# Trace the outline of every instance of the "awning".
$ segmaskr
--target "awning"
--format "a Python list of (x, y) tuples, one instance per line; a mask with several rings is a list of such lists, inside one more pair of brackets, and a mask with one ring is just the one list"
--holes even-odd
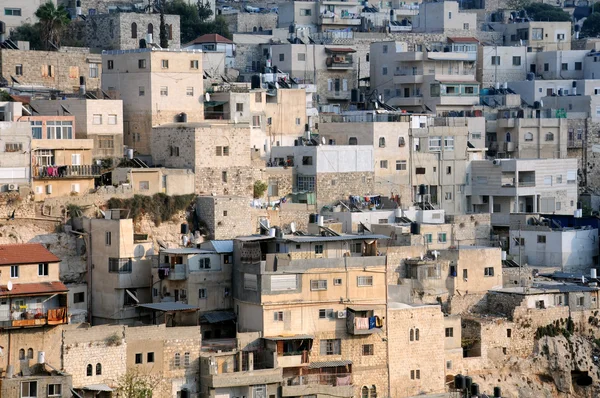
[(354, 53), (357, 51), (352, 48), (338, 48), (326, 47), (325, 49), (326, 53)]
[(8, 291), (8, 286), (0, 286), (0, 297), (11, 295), (12, 297), (25, 295), (30, 296), (50, 295), (68, 292), (68, 288), (61, 282), (42, 282), (38, 283), (12, 283), (12, 290)]
[(228, 321), (235, 320), (236, 317), (234, 313), (229, 311), (216, 311), (212, 312), (206, 313), (201, 316), (201, 322), (206, 322), (211, 324), (216, 323)]
[(114, 391), (113, 390), (112, 388), (105, 384), (92, 384), (94, 385), (89, 385), (82, 388), (82, 390), (91, 391), (110, 392)]
[(308, 367), (310, 369), (322, 368), (329, 367), (334, 367), (351, 365), (352, 364), (352, 360), (338, 360), (336, 361), (315, 362), (311, 362)]
[(228, 103), (228, 101), (205, 101), (204, 104), (205, 107), (215, 107)]
[(282, 336), (278, 336), (264, 337), (265, 340), (278, 341), (300, 340), (307, 339), (314, 339), (314, 336), (310, 335), (280, 335)]
[(210, 242), (217, 253), (233, 253), (233, 240), (211, 240)]
[(138, 304), (137, 307), (146, 308), (155, 311), (160, 311), (165, 312), (176, 311), (197, 310), (198, 308), (194, 306), (178, 302), (162, 302), (160, 303), (156, 303)]

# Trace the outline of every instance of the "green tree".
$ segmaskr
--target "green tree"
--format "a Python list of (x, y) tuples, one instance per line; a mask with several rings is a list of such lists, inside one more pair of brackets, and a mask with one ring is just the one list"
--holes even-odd
[(160, 18), (159, 37), (160, 41), (159, 43), (160, 47), (164, 48), (168, 48), (168, 36), (166, 27), (165, 23), (164, 14), (165, 4), (164, 0), (161, 0), (160, 7)]
[(25, 23), (11, 31), (10, 38), (13, 41), (28, 41), (30, 45), (30, 49), (38, 50), (42, 49), (41, 35), (40, 28), (39, 24), (33, 24)]
[(588, 17), (587, 17), (582, 26), (581, 32), (582, 36), (589, 37), (596, 37), (600, 35), (600, 13), (594, 12)]
[(211, 3), (207, 0), (206, 2), (202, 2), (202, 0), (198, 0), (197, 5), (198, 11), (198, 15), (201, 22), (206, 22), (213, 14), (212, 8), (211, 7)]
[(531, 3), (525, 7), (528, 16), (537, 21), (565, 22), (571, 21), (572, 19), (571, 15), (563, 10), (562, 8), (556, 7), (548, 4), (540, 3)]
[(229, 30), (227, 22), (223, 16), (219, 15), (215, 19), (214, 21), (205, 22), (199, 25), (198, 30), (198, 36), (205, 34), (215, 33), (232, 40), (232, 36)]
[(49, 42), (51, 42), (58, 47), (61, 43), (62, 35), (70, 22), (70, 18), (68, 13), (64, 6), (61, 5), (57, 7), (51, 2), (49, 0), (48, 2), (40, 6), (35, 13), (35, 15), (39, 20), (40, 32), (40, 36), (42, 40), (42, 48), (46, 49), (50, 48)]
[(144, 373), (137, 368), (128, 368), (125, 374), (120, 376), (117, 381), (116, 391), (119, 396), (123, 398), (151, 398), (153, 394), (163, 390), (163, 379), (159, 376), (148, 373)]
[(199, 17), (198, 8), (196, 4), (189, 4), (183, 0), (173, 0), (166, 3), (164, 8), (166, 14), (179, 15), (180, 17), (180, 25), (181, 43), (187, 43), (198, 37), (198, 27), (202, 22)]
[(506, 4), (506, 8), (510, 10), (520, 10), (525, 9), (530, 3), (531, 5), (531, 0), (507, 0)]

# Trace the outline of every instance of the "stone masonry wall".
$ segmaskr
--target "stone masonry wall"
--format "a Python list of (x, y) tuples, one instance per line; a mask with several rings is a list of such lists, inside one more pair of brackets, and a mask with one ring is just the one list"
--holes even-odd
[(274, 13), (264, 14), (239, 12), (241, 13), (229, 14), (222, 15), (227, 23), (230, 33), (249, 33), (275, 29), (277, 26), (278, 15)]
[(341, 199), (347, 199), (351, 195), (366, 195), (374, 193), (374, 174), (371, 172), (355, 172), (353, 173), (318, 173), (316, 178), (317, 208), (319, 209), (323, 206)]
[(460, 215), (446, 216), (446, 223), (452, 224), (453, 228), (453, 245), (457, 245), (488, 246), (490, 242), (490, 236), (492, 231), (491, 224), (491, 218), (490, 214), (473, 214), (471, 215)]
[(250, 199), (244, 197), (226, 196), (198, 196), (196, 204), (196, 211), (199, 216), (207, 225), (211, 239), (232, 239), (238, 236), (253, 234), (257, 230), (251, 220), (251, 216)]

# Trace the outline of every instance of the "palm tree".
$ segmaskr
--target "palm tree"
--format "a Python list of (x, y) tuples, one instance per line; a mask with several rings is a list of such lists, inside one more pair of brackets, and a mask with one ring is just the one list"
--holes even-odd
[(70, 22), (70, 17), (68, 12), (63, 5), (56, 7), (50, 0), (48, 2), (40, 6), (35, 13), (35, 15), (39, 20), (42, 40), (44, 49), (48, 49), (50, 46), (50, 42), (59, 47), (61, 41), (62, 35), (67, 26)]

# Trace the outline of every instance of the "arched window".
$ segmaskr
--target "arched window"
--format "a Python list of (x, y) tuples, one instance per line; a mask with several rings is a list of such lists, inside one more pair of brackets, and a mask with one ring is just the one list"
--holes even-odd
[(419, 331), (418, 327), (415, 331), (415, 340), (418, 341), (419, 341)]
[(506, 135), (505, 141), (507, 142), (511, 142), (511, 136), (510, 132), (507, 132)]
[(96, 375), (101, 375), (102, 373), (102, 365), (99, 363), (97, 363), (96, 366)]
[(166, 26), (167, 30), (168, 38), (168, 40), (172, 40), (173, 38), (173, 28), (171, 24), (170, 24)]
[(20, 349), (19, 352), (19, 358), (20, 360), (24, 360), (25, 358), (25, 351), (24, 349)]
[(379, 146), (380, 148), (384, 148), (386, 146), (385, 137), (380, 137), (379, 140)]
[(530, 132), (526, 133), (525, 132), (524, 139), (526, 141), (533, 141), (533, 134)]
[(255, 27), (257, 26), (253, 27), (253, 32), (257, 32), (257, 27)]
[(91, 364), (88, 364), (86, 370), (86, 375), (88, 376), (92, 376), (93, 374), (93, 368)]
[(137, 25), (135, 22), (131, 24), (131, 38), (137, 38)]
[(27, 352), (27, 358), (32, 359), (33, 359), (33, 349), (31, 348), (29, 348)]
[(403, 137), (399, 137), (399, 145), (397, 146), (402, 147), (406, 146), (405, 145), (405, 138)]
[(262, 26), (259, 26), (258, 31), (260, 32), (264, 31), (263, 30)]
[(375, 385), (372, 385), (370, 389), (370, 398), (377, 398), (377, 394), (376, 387)]
[(148, 34), (153, 34), (153, 24), (149, 23), (151, 24), (148, 24), (147, 31)]
[(358, 145), (357, 138), (355, 137), (349, 137), (348, 145)]
[(414, 341), (414, 330), (412, 329), (410, 329), (410, 341)]
[(545, 137), (546, 141), (554, 141), (554, 134), (550, 132), (548, 132)]
[(369, 391), (368, 387), (364, 386), (363, 386), (361, 390), (361, 398), (369, 398)]

